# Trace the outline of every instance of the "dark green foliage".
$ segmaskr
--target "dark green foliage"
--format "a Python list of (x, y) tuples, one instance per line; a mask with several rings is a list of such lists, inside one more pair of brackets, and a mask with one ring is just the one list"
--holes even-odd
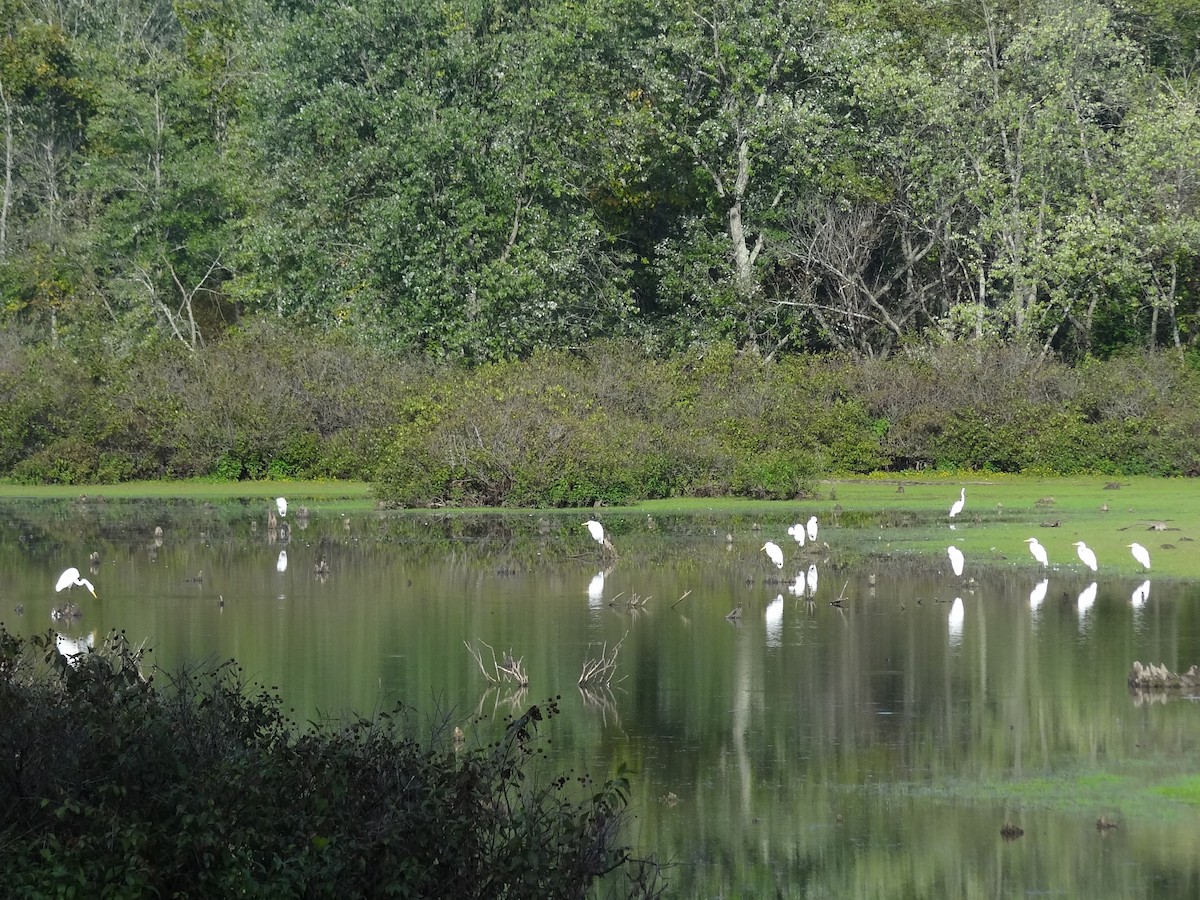
[(445, 734), (422, 743), (407, 735), (402, 712), (297, 730), (283, 715), (278, 694), (246, 685), (234, 664), (176, 674), (161, 688), (149, 677), (143, 655), (114, 633), (102, 650), (69, 661), (57, 652), (53, 632), (26, 643), (0, 630), (0, 875), (7, 897), (81, 896), (148, 897), (163, 896), (297, 898), (343, 897), (580, 898), (603, 877), (625, 896), (655, 896), (654, 868), (634, 861), (617, 842), (629, 788), (623, 777), (598, 786), (561, 777), (539, 784), (530, 768), (539, 729), (557, 710), (553, 699), (510, 721), (498, 741), (484, 748), (454, 748)]

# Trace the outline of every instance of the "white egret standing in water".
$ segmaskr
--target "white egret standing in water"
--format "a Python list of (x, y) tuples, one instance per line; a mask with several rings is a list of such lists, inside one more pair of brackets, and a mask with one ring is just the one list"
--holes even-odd
[(962, 576), (964, 565), (964, 554), (954, 546), (952, 545), (947, 548), (947, 553), (949, 557), (953, 571), (955, 576)]
[(767, 541), (761, 549), (766, 552), (769, 558), (776, 567), (782, 569), (784, 562), (783, 553), (780, 547), (772, 541)]
[(1136, 542), (1128, 545), (1135, 560), (1146, 570), (1151, 569), (1151, 562), (1149, 552), (1144, 546)]
[(276, 564), (276, 569), (278, 573), (282, 573), (286, 571), (288, 564), (288, 560), (286, 550), (281, 550), (278, 556)]
[(59, 577), (55, 586), (55, 591), (60, 592), (65, 589), (78, 585), (86, 587), (95, 599), (96, 595), (95, 590), (91, 582), (87, 579), (82, 577), (78, 569), (74, 567), (70, 567), (63, 571)]
[(961, 512), (965, 505), (965, 487), (961, 489), (960, 499), (954, 502), (950, 508), (948, 517), (952, 519), (961, 513)]
[(801, 548), (805, 545), (805, 529), (803, 523), (798, 523), (787, 528), (787, 533), (795, 539)]
[(63, 656), (72, 667), (78, 666), (80, 656), (87, 654), (94, 648), (95, 633), (91, 632), (86, 638), (74, 639), (62, 634), (56, 634), (55, 642), (57, 651)]
[(1086, 614), (1092, 607), (1096, 599), (1098, 588), (1097, 582), (1091, 582), (1079, 596), (1077, 602), (1077, 610), (1080, 617)]
[(1076, 548), (1079, 559), (1094, 572), (1097, 571), (1098, 565), (1095, 553), (1082, 541), (1078, 541), (1073, 544)]
[(283, 497), (279, 497), (275, 500), (278, 512), (281, 517), (286, 516), (287, 508), (287, 500)]
[(1145, 604), (1148, 599), (1150, 588), (1150, 581), (1146, 580), (1136, 588), (1131, 596), (1131, 604), (1134, 608), (1138, 608)]
[(1029, 545), (1030, 552), (1037, 562), (1039, 562), (1044, 567), (1048, 565), (1048, 556), (1043, 544), (1042, 546), (1036, 537), (1031, 537), (1024, 540)]
[(1032, 610), (1038, 609), (1044, 600), (1048, 589), (1048, 579), (1042, 579), (1031, 591), (1029, 599), (1029, 605)]

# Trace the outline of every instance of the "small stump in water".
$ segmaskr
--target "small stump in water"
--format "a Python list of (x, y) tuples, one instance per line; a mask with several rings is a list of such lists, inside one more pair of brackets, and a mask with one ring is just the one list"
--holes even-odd
[(1163, 664), (1156, 665), (1152, 664), (1144, 665), (1135, 660), (1128, 677), (1128, 684), (1130, 688), (1142, 690), (1150, 689), (1193, 688), (1200, 687), (1200, 666), (1194, 665), (1183, 673), (1173, 673)]

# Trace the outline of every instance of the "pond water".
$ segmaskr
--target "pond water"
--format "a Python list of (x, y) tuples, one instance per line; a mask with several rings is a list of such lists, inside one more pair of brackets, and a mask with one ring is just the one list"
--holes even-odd
[[(757, 515), (605, 516), (618, 557), (606, 557), (575, 515), (444, 516), (356, 511), (348, 518), (312, 503), (306, 518), (293, 502), (286, 531), (269, 531), (265, 502), (122, 502), (93, 500), (0, 503), (0, 621), (25, 636), (56, 627), (77, 640), (122, 628), (134, 643), (146, 640), (159, 667), (236, 658), (251, 680), (278, 687), (300, 721), (406, 703), (429, 728), (446, 717), (485, 742), (503, 717), (560, 694), (560, 713), (544, 730), (547, 767), (607, 777), (624, 764), (633, 774), (631, 842), (665, 862), (672, 897), (1200, 896), (1200, 705), (1193, 696), (1131, 694), (1125, 679), (1134, 659), (1180, 670), (1200, 661), (1200, 585), (1085, 578), (1080, 566), (952, 569), (950, 558), (903, 552), (905, 543), (926, 540), (946, 525), (909, 519), (886, 556), (870, 552), (886, 522), (864, 517), (854, 527), (822, 525), (817, 548), (802, 550), (786, 535), (785, 507)], [(528, 676), (529, 688), (488, 683), (468, 644), (489, 668), (509, 650)], [(583, 690), (577, 684), (585, 662), (616, 651), (612, 683)], [(54, 579), (72, 564), (96, 585), (96, 600), (82, 588), (55, 595)], [(768, 538), (784, 549), (785, 567), (777, 570), (760, 549)], [(55, 624), (50, 611), (70, 599), (83, 615)]]

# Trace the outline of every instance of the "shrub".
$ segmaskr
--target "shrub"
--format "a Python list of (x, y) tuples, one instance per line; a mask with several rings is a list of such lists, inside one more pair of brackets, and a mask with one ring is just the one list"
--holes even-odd
[(556, 700), (528, 708), (491, 746), (466, 750), (437, 735), (425, 745), (406, 733), (403, 712), (298, 731), (283, 716), (278, 694), (246, 686), (234, 664), (176, 673), (162, 689), (144, 675), (144, 656), (114, 633), (102, 650), (69, 661), (57, 652), (53, 633), (25, 642), (0, 629), (0, 845), (0, 878), (9, 897), (77, 896), (436, 897), (578, 898), (602, 879), (626, 878), (627, 896), (656, 896), (655, 867), (634, 861), (617, 841), (629, 792), (623, 777), (593, 787), (560, 777), (539, 784), (529, 771), (540, 728), (557, 713)]

